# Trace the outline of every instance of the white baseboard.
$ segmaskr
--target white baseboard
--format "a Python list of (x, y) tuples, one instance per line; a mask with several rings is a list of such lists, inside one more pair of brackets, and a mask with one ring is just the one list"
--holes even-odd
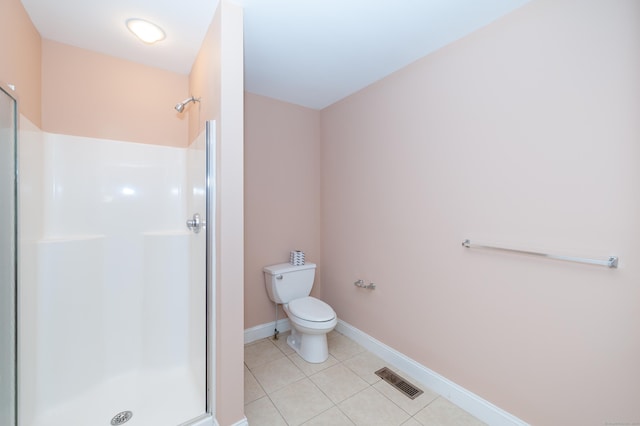
[[(248, 426), (249, 424), (247, 419), (246, 417), (241, 420), (237, 422), (230, 426)], [(216, 426), (220, 426), (217, 423), (216, 421)]]
[[(260, 325), (244, 330), (244, 344), (250, 343), (267, 337), (273, 336), (275, 327), (275, 322), (276, 321)], [(277, 327), (279, 332), (285, 332), (291, 330), (290, 323), (288, 318), (284, 318), (277, 321)]]
[(394, 367), (405, 372), (413, 379), (417, 381), (422, 385), (437, 393), (484, 422), (492, 426), (527, 426), (527, 423), (523, 421), (458, 385), (372, 337), (343, 321), (338, 319), (336, 330), (359, 344)]
[[(248, 421), (246, 417), (243, 418), (243, 419), (237, 422), (230, 426), (247, 426), (249, 425)], [(213, 419), (213, 426), (220, 426), (220, 425), (217, 420), (218, 419)]]
[(219, 426), (215, 418), (210, 414), (201, 415), (198, 419), (193, 422), (188, 422), (178, 426)]

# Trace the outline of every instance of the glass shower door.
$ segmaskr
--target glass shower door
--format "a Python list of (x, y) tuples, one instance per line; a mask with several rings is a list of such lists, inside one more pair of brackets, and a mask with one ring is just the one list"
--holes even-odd
[(16, 124), (16, 102), (4, 85), (0, 84), (0, 425), (15, 425), (16, 407), (16, 266)]

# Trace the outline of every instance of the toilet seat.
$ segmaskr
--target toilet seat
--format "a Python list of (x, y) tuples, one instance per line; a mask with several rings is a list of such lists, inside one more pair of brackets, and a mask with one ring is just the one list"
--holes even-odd
[(288, 310), (291, 314), (300, 319), (305, 321), (322, 323), (334, 320), (336, 317), (335, 311), (329, 305), (322, 301), (313, 297), (307, 296), (309, 297), (304, 297), (290, 301), (288, 305)]

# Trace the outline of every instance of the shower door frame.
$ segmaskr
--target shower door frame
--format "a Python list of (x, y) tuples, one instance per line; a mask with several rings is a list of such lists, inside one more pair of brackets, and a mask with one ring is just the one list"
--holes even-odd
[(216, 124), (216, 120), (206, 120), (205, 125), (205, 215), (204, 229), (206, 233), (205, 246), (205, 296), (206, 300), (205, 331), (205, 413), (178, 426), (214, 426), (218, 424), (215, 418), (215, 407), (216, 389), (215, 385), (216, 373), (215, 367), (216, 315), (215, 305), (216, 289), (216, 238), (216, 210), (217, 204), (216, 191), (216, 161), (217, 157)]
[(197, 417), (177, 426), (214, 426), (218, 424), (215, 417), (215, 401), (216, 395), (215, 380), (216, 376), (215, 365), (216, 312), (215, 307), (216, 285), (216, 243), (216, 210), (217, 204), (216, 191), (216, 160), (217, 156), (216, 133), (216, 120), (206, 120), (205, 125), (205, 217), (203, 227), (205, 231), (205, 298), (206, 302), (205, 313), (205, 412)]
[(215, 368), (215, 349), (216, 333), (215, 320), (216, 316), (215, 307), (216, 283), (215, 279), (216, 273), (216, 222), (217, 218), (216, 213), (217, 200), (215, 191), (216, 187), (216, 151), (217, 147), (216, 134), (216, 120), (206, 120), (205, 125), (205, 155), (206, 159), (205, 176), (206, 181), (205, 186), (206, 245), (205, 252), (206, 260), (205, 271), (206, 293), (206, 309), (205, 368), (206, 380), (205, 411), (212, 421), (213, 426), (215, 415), (215, 399), (216, 395), (215, 382), (216, 375)]
[(216, 160), (217, 156), (216, 133), (216, 120), (206, 120), (205, 125), (205, 180), (205, 230), (206, 234), (205, 251), (206, 260), (205, 264), (206, 300), (205, 374), (206, 376), (205, 413), (197, 418), (190, 420), (182, 426), (213, 426), (217, 424), (215, 418), (215, 402), (216, 394), (215, 381), (216, 377), (215, 364), (215, 353), (216, 329), (215, 324), (216, 312), (215, 308), (216, 282), (216, 238), (216, 208), (217, 204), (216, 191)]
[(13, 224), (13, 296), (13, 357), (12, 361), (13, 373), (11, 375), (13, 382), (13, 391), (11, 405), (13, 405), (13, 425), (18, 426), (18, 387), (19, 383), (18, 370), (18, 362), (19, 358), (18, 347), (18, 285), (19, 281), (18, 270), (18, 246), (19, 242), (18, 225), (19, 216), (18, 181), (19, 177), (18, 170), (18, 163), (19, 107), (18, 97), (14, 87), (0, 80), (0, 90), (8, 96), (13, 102), (13, 177), (13, 213), (14, 217)]

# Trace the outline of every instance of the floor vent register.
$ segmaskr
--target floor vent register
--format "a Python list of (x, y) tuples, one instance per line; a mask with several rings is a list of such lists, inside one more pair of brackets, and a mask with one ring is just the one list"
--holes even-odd
[(424, 392), (412, 384), (408, 382), (403, 378), (392, 371), (388, 367), (384, 367), (374, 373), (397, 389), (409, 398), (413, 400)]

